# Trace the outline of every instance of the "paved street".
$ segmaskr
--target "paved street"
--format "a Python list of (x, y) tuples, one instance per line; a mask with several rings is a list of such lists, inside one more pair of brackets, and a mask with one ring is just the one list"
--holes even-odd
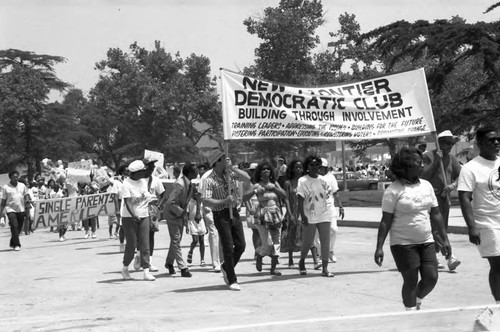
[[(308, 276), (299, 276), (297, 268), (287, 269), (285, 257), (281, 258), (282, 277), (273, 277), (268, 274), (270, 260), (266, 257), (263, 273), (255, 270), (249, 229), (245, 228), (248, 247), (237, 270), (242, 292), (230, 292), (225, 285), (221, 275), (199, 266), (199, 252), (196, 248), (192, 267), (193, 278), (181, 278), (180, 273), (170, 277), (163, 266), (169, 239), (166, 224), (156, 236), (155, 265), (161, 267), (154, 282), (142, 281), (142, 272), (132, 272), (133, 281), (122, 281), (120, 272), (122, 256), (118, 251), (118, 240), (108, 240), (106, 223), (102, 220), (97, 239), (83, 239), (82, 231), (68, 231), (66, 242), (58, 243), (58, 235), (45, 229), (21, 238), (22, 250), (16, 253), (8, 248), (9, 232), (7, 228), (0, 229), (1, 290), (0, 331), (7, 331), (229, 331), (305, 331), (309, 330), (342, 331), (472, 331), (473, 321), (482, 308), (494, 304), (488, 285), (488, 265), (469, 242), (466, 235), (451, 234), (450, 238), (455, 254), (463, 261), (456, 274), (441, 270), (437, 287), (425, 300), (421, 312), (405, 313), (400, 296), (402, 280), (396, 270), (387, 243), (385, 247), (386, 259), (381, 269), (372, 261), (376, 238), (376, 228), (340, 227), (336, 253), (339, 260), (331, 269), (337, 275), (333, 278), (320, 277), (320, 271), (312, 270), (312, 261), (308, 259)], [(191, 236), (184, 236), (183, 247), (186, 255)], [(210, 262), (208, 246), (205, 261)], [(369, 210), (358, 212), (367, 215)]]

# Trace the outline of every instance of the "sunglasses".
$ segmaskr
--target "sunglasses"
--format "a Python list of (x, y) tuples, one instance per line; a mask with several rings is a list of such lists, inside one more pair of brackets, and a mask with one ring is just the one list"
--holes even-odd
[(487, 139), (490, 140), (488, 141), (494, 144), (497, 142), (499, 142), (500, 144), (500, 137), (491, 137)]

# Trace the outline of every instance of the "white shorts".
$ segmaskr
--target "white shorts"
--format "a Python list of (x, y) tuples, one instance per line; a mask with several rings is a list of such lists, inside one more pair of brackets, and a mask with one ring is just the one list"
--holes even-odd
[(477, 246), (482, 258), (497, 256), (500, 256), (500, 229), (479, 229), (480, 239), (480, 245)]

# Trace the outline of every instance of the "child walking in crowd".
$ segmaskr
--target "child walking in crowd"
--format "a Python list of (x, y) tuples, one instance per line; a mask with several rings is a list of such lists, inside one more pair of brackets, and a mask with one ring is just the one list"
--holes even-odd
[(186, 230), (186, 234), (191, 234), (192, 238), (192, 241), (190, 245), (190, 249), (187, 256), (187, 263), (192, 264), (193, 252), (199, 242), (200, 260), (200, 266), (205, 267), (204, 255), (205, 257), (205, 249), (204, 236), (207, 232), (204, 222), (200, 222), (201, 220), (196, 217), (196, 211), (198, 207), (198, 204), (196, 200), (192, 198), (189, 203), (188, 208), (188, 226)]

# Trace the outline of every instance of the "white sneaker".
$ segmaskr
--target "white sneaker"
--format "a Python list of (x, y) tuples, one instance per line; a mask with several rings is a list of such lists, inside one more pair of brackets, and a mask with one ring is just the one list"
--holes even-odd
[(14, 251), (19, 251), (22, 249), (18, 246), (16, 246), (15, 248), (14, 246)]
[(146, 269), (144, 271), (144, 280), (149, 281), (154, 281), (155, 279), (155, 278), (150, 272), (150, 270)]
[(447, 264), (450, 271), (455, 271), (455, 270), (461, 263), (462, 262), (455, 257), (453, 255), (451, 258), (447, 260)]
[(62, 235), (59, 239), (60, 242), (64, 242), (65, 240), (65, 239)]
[(126, 244), (122, 243), (120, 245), (120, 253), (123, 253), (125, 250), (125, 245)]
[(84, 236), (85, 239), (88, 239), (90, 237), (90, 233), (86, 232)]
[(140, 262), (140, 258), (137, 254), (134, 259), (134, 269), (136, 270), (140, 270), (141, 268)]
[(92, 238), (96, 238), (96, 234), (94, 233), (92, 233)]
[(128, 280), (132, 279), (129, 273), (128, 267), (124, 266), (121, 271), (122, 277), (124, 280)]
[(233, 291), (241, 291), (241, 288), (238, 283), (232, 283), (234, 284), (229, 285), (229, 289)]

